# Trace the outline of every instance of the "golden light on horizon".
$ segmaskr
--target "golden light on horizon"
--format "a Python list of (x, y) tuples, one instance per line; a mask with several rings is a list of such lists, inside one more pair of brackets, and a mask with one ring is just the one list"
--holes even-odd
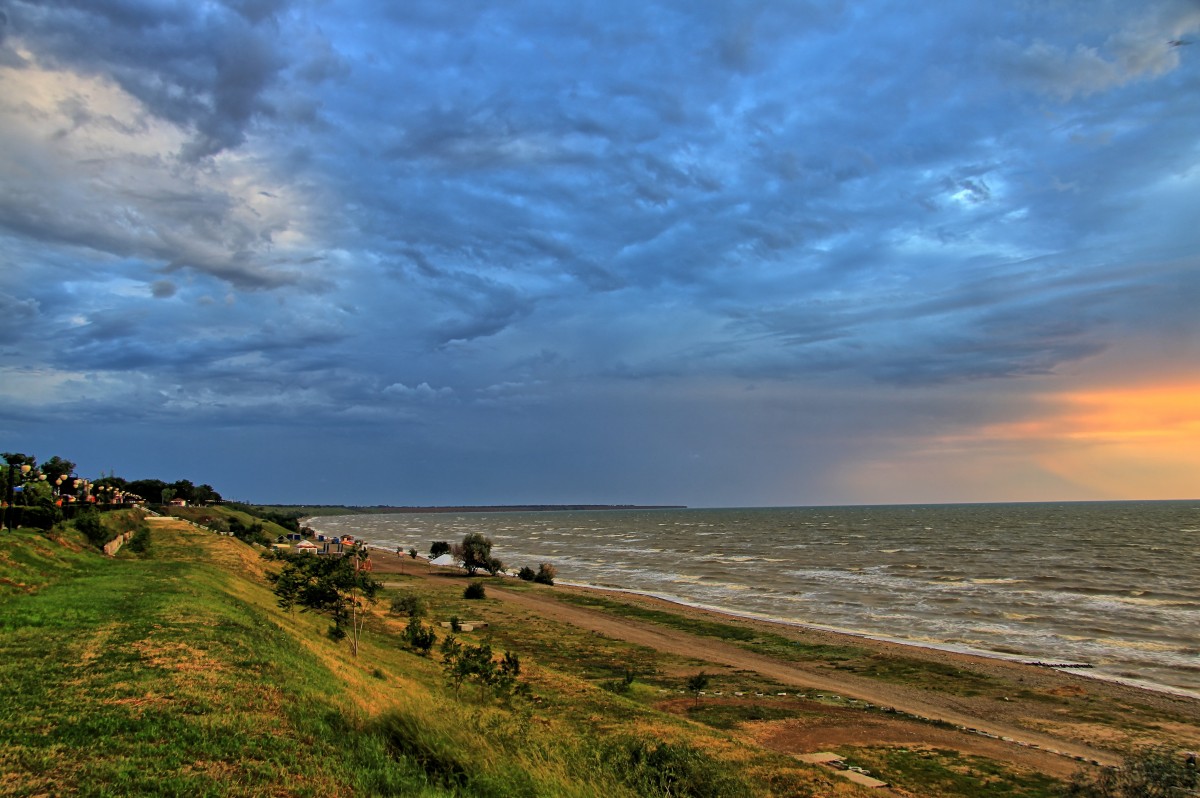
[(1041, 418), (984, 427), (977, 438), (1021, 444), (1038, 467), (1057, 477), (1107, 498), (1185, 498), (1200, 496), (1200, 381), (1170, 381), (1068, 392), (1046, 396), (1042, 404), (1048, 412)]
[(1026, 409), (1023, 417), (988, 423), (913, 442), (890, 456), (857, 465), (843, 478), (858, 494), (878, 497), (880, 501), (1050, 501), (1055, 500), (1200, 498), (1200, 380), (1160, 381), (1041, 394)]

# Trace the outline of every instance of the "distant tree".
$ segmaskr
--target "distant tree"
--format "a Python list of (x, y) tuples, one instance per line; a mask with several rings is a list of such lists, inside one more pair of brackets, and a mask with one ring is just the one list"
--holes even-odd
[(524, 581), (532, 581), (535, 579), (536, 573), (530, 566), (523, 566), (516, 575)]
[(1070, 782), (1063, 795), (1075, 798), (1183, 798), (1200, 794), (1200, 772), (1197, 768), (1194, 754), (1189, 754), (1170, 746), (1156, 746), (1143, 749), (1126, 757), (1122, 767), (1105, 769), (1095, 772), (1080, 772)]
[(352, 653), (357, 656), (361, 631), (366, 619), (366, 606), (374, 601), (382, 585), (371, 577), (365, 566), (370, 554), (365, 547), (356, 544), (350, 552), (342, 556), (319, 557), (306, 554), (286, 554), (284, 569), (272, 577), (280, 607), (287, 609), (300, 605), (302, 611), (315, 611), (329, 616), (334, 623), (329, 632), (330, 637), (337, 640), (350, 636)]
[(706, 690), (709, 683), (709, 676), (703, 671), (700, 672), (688, 678), (686, 685), (689, 692), (693, 693), (697, 706), (699, 703), (701, 693)]
[(498, 557), (489, 557), (484, 567), (491, 576), (496, 576), (504, 571), (504, 564)]
[(158, 501), (161, 498), (163, 490), (169, 487), (166, 483), (161, 480), (153, 479), (143, 479), (141, 480), (132, 480), (126, 484), (126, 489), (130, 492), (150, 502)]
[(451, 544), (446, 541), (436, 541), (431, 544), (430, 551), (431, 560), (441, 555), (451, 551)]
[(182, 479), (175, 482), (170, 486), (174, 493), (174, 497), (190, 503), (195, 502), (195, 486), (190, 480)]
[(74, 473), (76, 467), (75, 463), (62, 459), (56, 455), (43, 463), (40, 470), (47, 476), (47, 481), (53, 483), (57, 480), (69, 476)]
[(37, 467), (37, 461), (34, 456), (21, 453), (8, 452), (0, 453), (0, 457), (10, 466), (14, 466), (18, 468), (24, 465), (29, 465), (31, 470)]
[(418, 555), (418, 551), (415, 547), (411, 547), (408, 551), (408, 553), (411, 559), (416, 559)]
[(213, 487), (207, 484), (201, 484), (194, 489), (193, 493), (194, 501), (203, 504), (218, 504), (222, 502), (222, 497)]
[(487, 569), (491, 558), (492, 541), (479, 532), (471, 532), (464, 536), (461, 546), (463, 567), (472, 575), (479, 569)]

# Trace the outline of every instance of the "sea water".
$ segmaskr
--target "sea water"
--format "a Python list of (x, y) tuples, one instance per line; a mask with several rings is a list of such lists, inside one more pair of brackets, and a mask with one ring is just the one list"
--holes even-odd
[(337, 516), (312, 519), (308, 525), (321, 532), (354, 535), (378, 547), (428, 550), (432, 541), (459, 542), (467, 532), (480, 532), (494, 542), (493, 552), (511, 569), (553, 562), (560, 581), (637, 591), (729, 612), (935, 646), (944, 646), (1047, 662), (1091, 664), (1087, 674), (1200, 695), (1200, 501), (720, 509), (624, 510), (518, 513), (441, 513)]

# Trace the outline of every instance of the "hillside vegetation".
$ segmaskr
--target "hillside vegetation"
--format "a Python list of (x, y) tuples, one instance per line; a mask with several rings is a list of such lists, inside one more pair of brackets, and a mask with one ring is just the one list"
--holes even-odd
[(823, 774), (757, 753), (697, 724), (644, 710), (618, 711), (627, 701), (553, 669), (526, 664), (531, 695), (503, 700), (466, 689), (456, 698), (436, 658), (416, 655), (401, 644), (394, 620), (374, 617), (360, 657), (325, 637), (325, 618), (277, 609), (259, 550), (231, 537), (212, 535), (176, 520), (154, 521), (146, 550), (105, 559), (69, 532), (50, 538), (25, 529), (8, 535), (0, 562), (0, 716), (0, 770), (4, 795), (411, 795), (550, 796), (803, 794), (816, 787), (837, 793)]

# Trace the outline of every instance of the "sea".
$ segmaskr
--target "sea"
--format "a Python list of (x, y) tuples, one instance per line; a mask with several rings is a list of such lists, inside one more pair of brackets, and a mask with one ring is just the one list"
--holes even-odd
[(1187, 501), (1030, 503), (721, 509), (678, 509), (352, 515), (312, 518), (306, 523), (320, 533), (351, 534), (379, 548), (428, 551), (432, 541), (456, 542), (469, 532), (483, 533), (510, 570), (552, 562), (561, 582), (637, 592), (732, 614), (810, 626), (914, 644), (1038, 662), (1090, 666), (1077, 673), (1200, 698), (1200, 502)]

